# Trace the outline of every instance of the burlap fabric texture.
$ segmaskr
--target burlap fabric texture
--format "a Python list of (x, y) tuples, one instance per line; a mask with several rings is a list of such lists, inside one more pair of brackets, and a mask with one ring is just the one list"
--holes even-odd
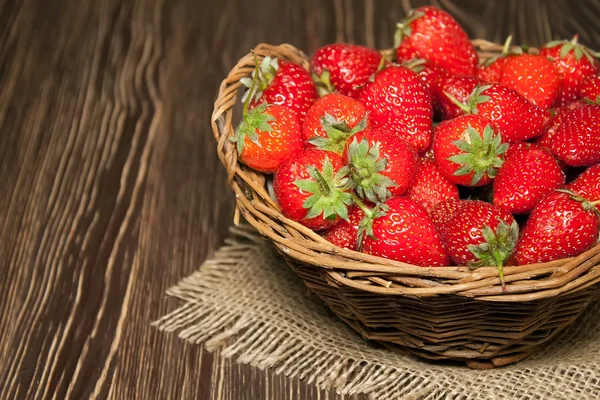
[(332, 388), (343, 394), (364, 393), (375, 399), (600, 399), (600, 303), (593, 304), (574, 325), (564, 332), (540, 353), (520, 363), (499, 369), (479, 371), (452, 364), (436, 364), (416, 358), (408, 353), (388, 350), (367, 342), (338, 319), (309, 291), (271, 246), (249, 226), (232, 227), (232, 236), (220, 250), (196, 272), (168, 290), (168, 294), (182, 299), (182, 306), (154, 323), (162, 331), (175, 332), (184, 340), (203, 345), (209, 350), (221, 347), (223, 356), (235, 358), (238, 362), (300, 378), (324, 388)]

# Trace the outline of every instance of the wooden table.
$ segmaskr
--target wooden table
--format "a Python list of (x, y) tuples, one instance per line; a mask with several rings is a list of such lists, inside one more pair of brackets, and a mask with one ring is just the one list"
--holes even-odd
[[(428, 3), (423, 1), (317, 0), (295, 1), (261, 0), (0, 0), (0, 265), (0, 399), (30, 398), (201, 399), (340, 399), (344, 397), (318, 390), (301, 382), (233, 363), (150, 327), (149, 323), (177, 306), (177, 301), (166, 297), (165, 289), (193, 271), (222, 243), (232, 218), (233, 204), (222, 167), (218, 162), (209, 122), (217, 86), (237, 60), (259, 42), (289, 42), (311, 53), (322, 44), (342, 39), (380, 47), (390, 46), (394, 26), (412, 6)], [(518, 41), (534, 45), (578, 32), (582, 42), (600, 48), (600, 5), (595, 1), (446, 1), (434, 2), (451, 11), (472, 35), (500, 42), (511, 32)]]

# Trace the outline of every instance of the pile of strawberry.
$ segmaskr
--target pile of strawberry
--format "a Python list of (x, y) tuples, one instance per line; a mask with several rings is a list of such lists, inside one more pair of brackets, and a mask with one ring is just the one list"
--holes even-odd
[(533, 53), (526, 48), (510, 51), (510, 37), (501, 55), (480, 62), (477, 52), (462, 28), (448, 13), (430, 6), (414, 9), (404, 23), (398, 24), (393, 62), (374, 49), (348, 44), (334, 44), (321, 47), (312, 58), (309, 73), (298, 64), (268, 57), (257, 63), (252, 76), (241, 81), (248, 89), (244, 97), (244, 117), (233, 138), (241, 161), (259, 172), (274, 173), (273, 190), (283, 215), (319, 232), (334, 245), (420, 266), (465, 265), (473, 266), (496, 265), (503, 283), (502, 266), (539, 263), (574, 256), (592, 247), (598, 240), (600, 225), (599, 211), (600, 195), (600, 75), (595, 53), (577, 43), (577, 36), (571, 41), (552, 41)]

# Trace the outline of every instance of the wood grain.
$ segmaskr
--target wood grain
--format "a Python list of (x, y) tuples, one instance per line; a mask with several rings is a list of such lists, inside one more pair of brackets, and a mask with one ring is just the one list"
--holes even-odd
[(164, 294), (165, 289), (193, 271), (222, 243), (232, 216), (232, 201), (208, 124), (218, 84), (237, 60), (258, 42), (291, 43), (310, 53), (324, 43), (343, 40), (383, 47), (391, 45), (394, 24), (413, 6), (432, 3), (449, 10), (475, 36), (499, 41), (512, 32), (518, 41), (535, 45), (579, 32), (582, 42), (600, 48), (600, 32), (596, 21), (600, 8), (596, 1), (401, 1), (339, 0), (292, 2), (261, 0), (207, 2), (188, 0), (0, 0), (0, 186), (3, 194), (0, 198), (0, 399), (165, 398), (228, 399), (348, 399), (296, 381), (233, 363), (150, 327), (149, 323), (178, 305)]

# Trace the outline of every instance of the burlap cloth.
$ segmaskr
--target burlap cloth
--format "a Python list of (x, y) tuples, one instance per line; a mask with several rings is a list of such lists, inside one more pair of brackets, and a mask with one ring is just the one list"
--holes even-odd
[(375, 399), (600, 399), (600, 303), (593, 304), (577, 323), (562, 334), (540, 353), (518, 364), (494, 370), (476, 371), (460, 365), (435, 364), (418, 359), (408, 353), (390, 351), (368, 343), (333, 315), (304, 285), (277, 254), (271, 245), (259, 237), (249, 226), (232, 229), (232, 236), (220, 250), (196, 272), (168, 290), (167, 294), (180, 298), (184, 305), (154, 323), (163, 331), (178, 332), (180, 337), (193, 343), (203, 343), (209, 351), (222, 346), (222, 354), (261, 369), (270, 368), (276, 372), (306, 380), (323, 388), (333, 388), (343, 394), (364, 393)]

